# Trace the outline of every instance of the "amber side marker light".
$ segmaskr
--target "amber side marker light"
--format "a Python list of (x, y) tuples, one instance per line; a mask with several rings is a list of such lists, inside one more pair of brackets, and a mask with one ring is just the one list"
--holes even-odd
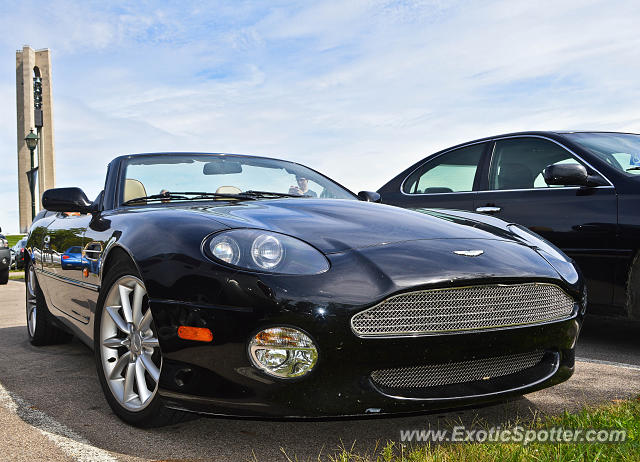
[(210, 329), (204, 328), (195, 327), (187, 326), (180, 326), (178, 329), (178, 336), (183, 339), (188, 340), (207, 342), (211, 342), (213, 339), (213, 335)]

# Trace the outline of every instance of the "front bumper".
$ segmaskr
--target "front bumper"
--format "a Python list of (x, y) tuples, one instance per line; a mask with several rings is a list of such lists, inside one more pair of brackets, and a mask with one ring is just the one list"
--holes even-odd
[[(480, 404), (545, 388), (567, 380), (574, 372), (574, 349), (584, 316), (583, 284), (578, 274), (569, 282), (530, 248), (495, 241), (481, 241), (486, 256), (462, 260), (450, 251), (461, 248), (459, 242), (440, 241), (437, 246), (427, 242), (403, 243), (330, 255), (331, 270), (319, 275), (294, 277), (238, 272), (221, 275), (220, 268), (210, 263), (185, 267), (185, 271), (196, 271), (189, 276), (173, 270), (181, 276), (170, 284), (145, 281), (163, 355), (159, 392), (170, 407), (202, 413), (253, 417), (296, 418), (337, 417), (421, 412)], [(572, 316), (561, 321), (493, 330), (425, 336), (385, 338), (362, 338), (355, 335), (350, 326), (352, 316), (394, 294), (423, 289), (490, 284), (512, 284), (538, 282), (557, 284), (576, 301)], [(381, 370), (478, 361), (539, 351), (544, 353), (543, 360), (535, 367), (511, 374), (414, 390), (388, 389), (372, 380), (372, 372)], [(295, 380), (273, 379), (252, 366), (247, 349), (248, 341), (260, 330), (274, 326), (289, 326), (303, 330), (312, 337), (318, 348), (318, 361), (312, 373)], [(209, 328), (213, 334), (213, 342), (200, 343), (177, 338), (177, 328), (182, 325)], [(164, 294), (181, 294), (181, 301), (169, 300)]]
[[(307, 376), (294, 380), (273, 379), (252, 366), (247, 351), (247, 341), (263, 323), (249, 312), (221, 307), (209, 307), (177, 304), (173, 302), (153, 301), (151, 305), (160, 336), (164, 359), (160, 384), (160, 393), (170, 407), (201, 413), (255, 417), (333, 417), (375, 414), (410, 413), (480, 404), (545, 388), (567, 380), (574, 372), (574, 349), (582, 321), (582, 307), (577, 304), (572, 318), (560, 322), (492, 331), (405, 338), (357, 338), (348, 327), (346, 320), (330, 319), (316, 319), (317, 329), (311, 330), (305, 325), (318, 345), (319, 359), (315, 369)], [(401, 390), (385, 388), (372, 380), (372, 372), (378, 370), (478, 360), (531, 352), (544, 351), (544, 359), (532, 369), (501, 377), (416, 390)], [(211, 329), (214, 334), (213, 342), (206, 344), (181, 340), (175, 334), (178, 325), (195, 325)], [(302, 327), (301, 319), (285, 324)], [(266, 325), (284, 324), (274, 320)]]

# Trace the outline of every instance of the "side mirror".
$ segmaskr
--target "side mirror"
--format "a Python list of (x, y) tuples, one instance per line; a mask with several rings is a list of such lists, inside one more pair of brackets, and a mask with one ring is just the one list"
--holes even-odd
[(42, 205), (46, 210), (58, 212), (73, 212), (88, 213), (92, 211), (92, 204), (81, 189), (76, 187), (70, 188), (56, 188), (47, 190), (43, 193), (42, 200)]
[(543, 178), (548, 185), (579, 186), (601, 186), (609, 184), (600, 175), (589, 175), (585, 167), (580, 164), (554, 164), (546, 167), (543, 172)]
[(546, 167), (543, 172), (543, 177), (547, 185), (585, 186), (587, 185), (589, 176), (585, 167), (580, 164), (554, 164)]
[(378, 202), (378, 204), (381, 200), (381, 196), (377, 192), (367, 191), (360, 191), (357, 195), (359, 199), (359, 200), (363, 201), (374, 202)]

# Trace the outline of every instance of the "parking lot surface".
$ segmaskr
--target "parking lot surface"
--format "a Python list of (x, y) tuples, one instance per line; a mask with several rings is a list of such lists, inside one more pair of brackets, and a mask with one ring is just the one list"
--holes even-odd
[(447, 426), (454, 420), (469, 424), (479, 418), (497, 424), (510, 420), (531, 418), (535, 413), (553, 413), (576, 410), (587, 404), (599, 404), (640, 394), (640, 347), (638, 326), (619, 321), (587, 320), (577, 350), (579, 358), (574, 376), (566, 383), (502, 404), (476, 409), (410, 417), (337, 421), (293, 422), (203, 418), (170, 427), (148, 430), (129, 427), (116, 418), (105, 401), (96, 375), (92, 352), (77, 340), (65, 345), (36, 348), (29, 344), (25, 328), (24, 283), (11, 280), (8, 285), (0, 287), (0, 429), (0, 461), (44, 460), (53, 461), (136, 461), (165, 460), (179, 461), (258, 460), (263, 461), (286, 460), (285, 454), (293, 460), (317, 460), (318, 455), (332, 454), (342, 445), (362, 451), (371, 451), (378, 442), (399, 439), (400, 430)]

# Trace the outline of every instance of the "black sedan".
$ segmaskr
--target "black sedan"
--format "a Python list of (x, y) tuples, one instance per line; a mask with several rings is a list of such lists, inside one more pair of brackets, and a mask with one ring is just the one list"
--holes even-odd
[[(174, 422), (186, 411), (209, 414), (270, 417), (322, 417), (415, 412), (486, 402), (541, 389), (569, 379), (574, 369), (574, 348), (586, 305), (583, 282), (573, 264), (557, 249), (526, 229), (489, 217), (448, 212), (414, 212), (373, 202), (378, 194), (363, 192), (358, 196), (315, 171), (295, 163), (252, 156), (177, 153), (121, 156), (110, 162), (104, 190), (92, 204), (78, 188), (50, 189), (43, 194), (43, 206), (52, 212), (34, 223), (29, 234), (26, 273), (28, 335), (34, 345), (65, 341), (71, 332), (94, 349), (98, 376), (108, 402), (116, 414), (129, 423), (143, 427)], [(61, 254), (77, 245), (87, 263), (78, 268), (63, 266)]]
[(640, 319), (640, 241), (638, 237), (640, 214), (637, 204), (640, 200), (640, 135), (609, 132), (524, 132), (486, 138), (465, 143), (441, 151), (421, 160), (405, 170), (379, 189), (383, 203), (410, 208), (451, 208), (485, 213), (509, 222), (521, 224), (555, 244), (577, 262), (583, 273), (588, 287), (590, 312), (612, 316), (622, 316)]

